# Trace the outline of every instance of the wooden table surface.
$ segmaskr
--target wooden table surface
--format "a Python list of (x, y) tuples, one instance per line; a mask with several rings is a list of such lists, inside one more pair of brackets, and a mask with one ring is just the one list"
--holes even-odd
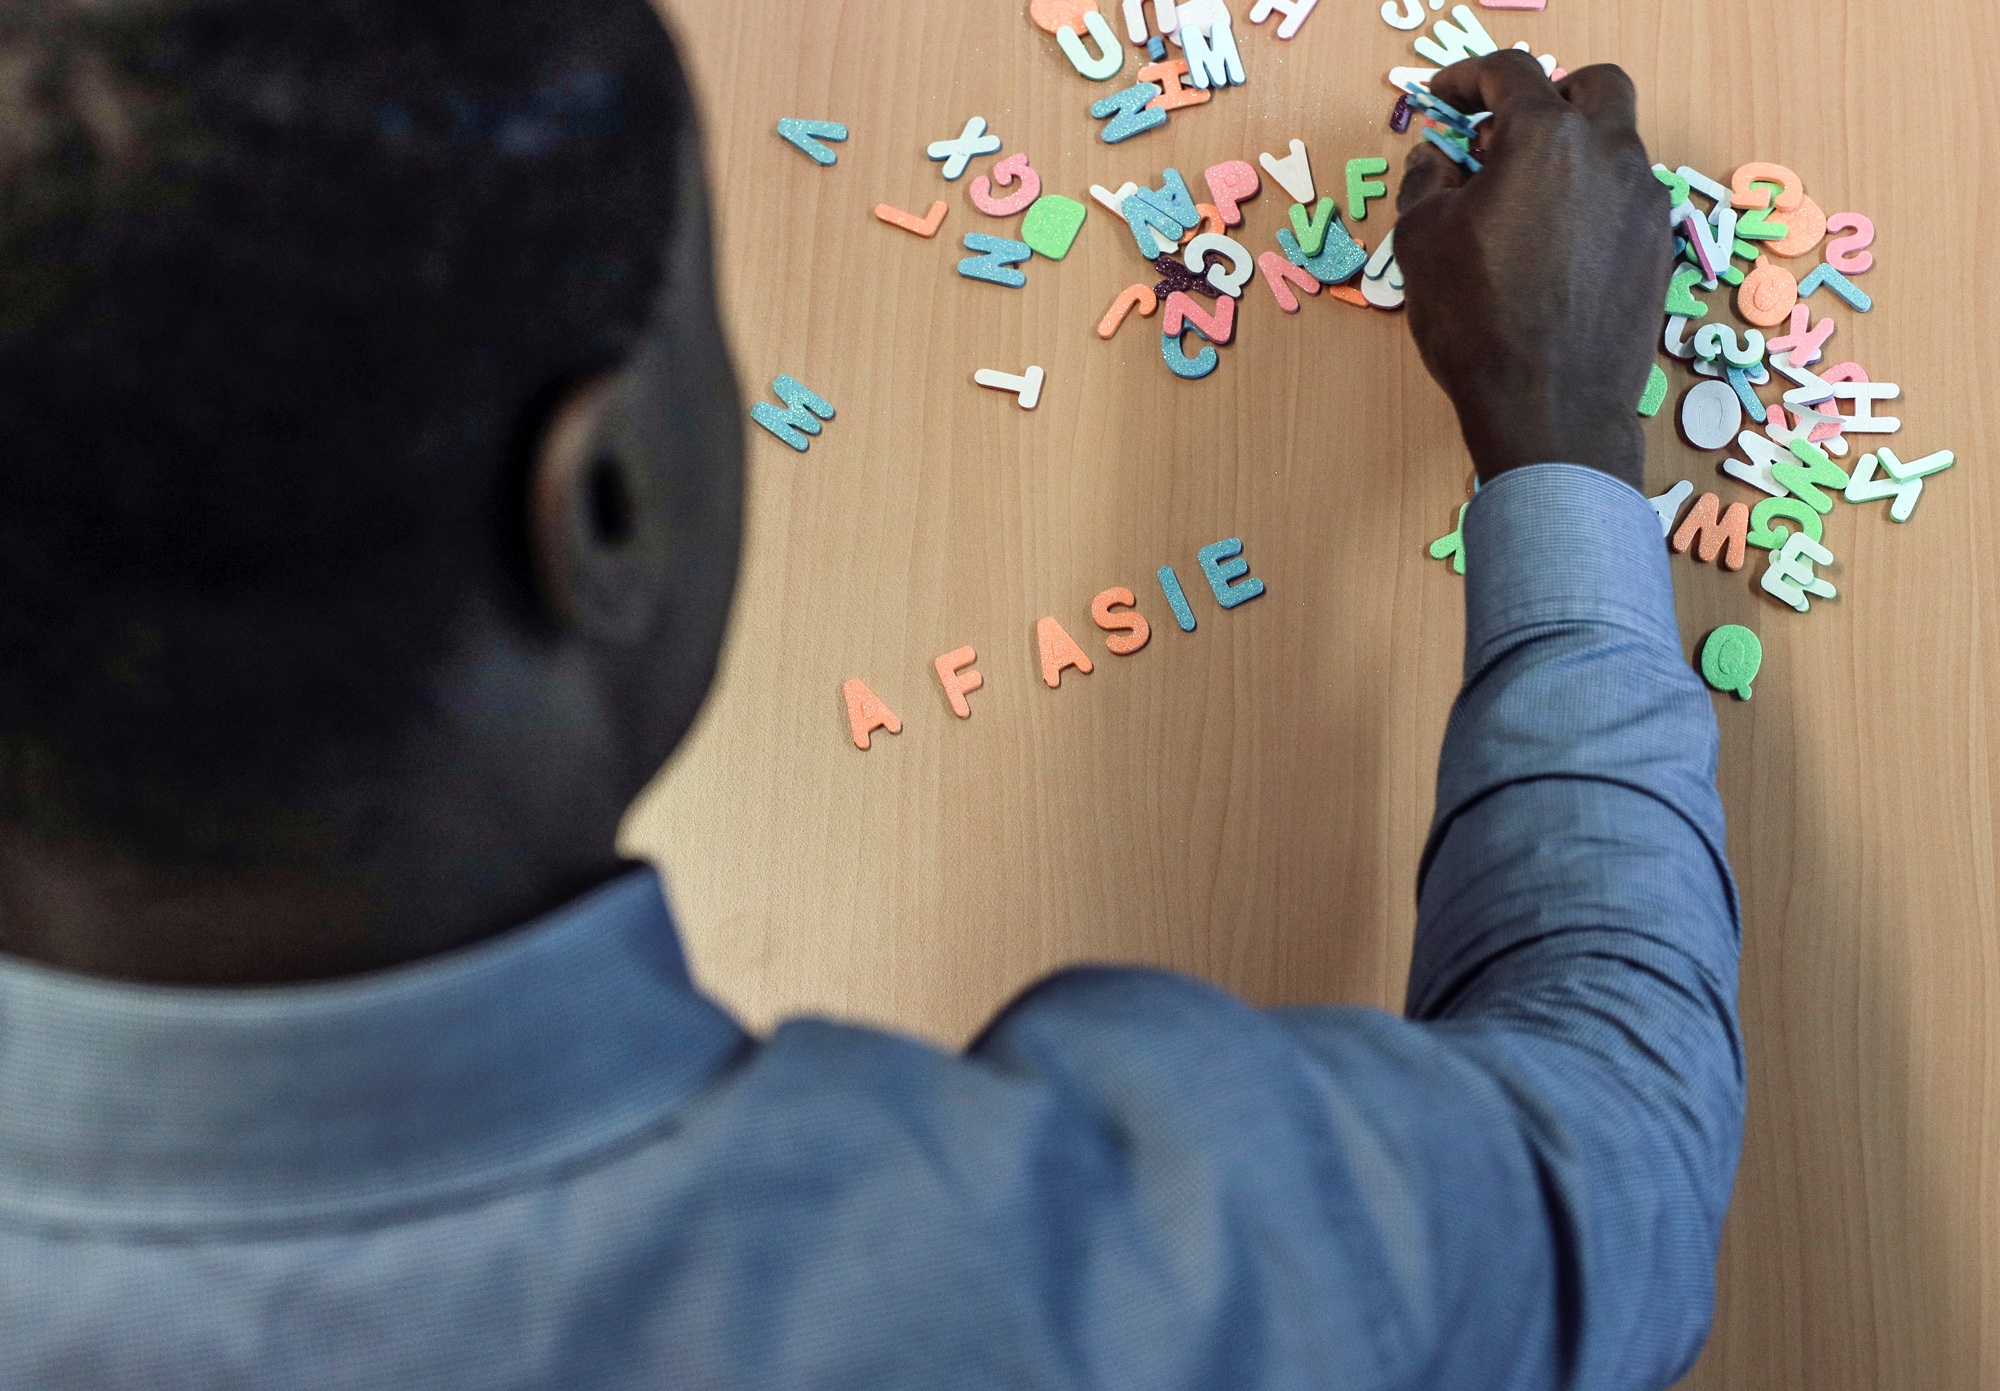
[[(1123, 226), (1095, 204), (1067, 260), (1034, 260), (1019, 291), (960, 278), (961, 235), (1016, 226), (981, 214), (923, 153), (977, 113), (1060, 194), (1187, 173), (1305, 139), (1321, 189), (1338, 194), (1348, 158), (1405, 155), (1384, 73), (1417, 57), (1372, 0), (1324, 0), (1289, 43), (1230, 0), (1249, 83), (1121, 145), (1104, 145), (1087, 105), (1137, 77), (1086, 82), (1015, 0), (740, 0), (724, 7), (669, 1), (705, 111), (731, 347), (752, 400), (790, 372), (839, 409), (805, 455), (751, 429), (749, 543), (724, 674), (696, 733), (628, 822), (628, 847), (664, 863), (700, 980), (758, 1028), (797, 1011), (831, 1012), (962, 1043), (1009, 994), (1055, 966), (1084, 959), (1155, 963), (1204, 976), (1261, 1002), (1401, 1002), (1438, 742), (1460, 670), (1461, 582), (1425, 548), (1451, 526), (1470, 468), (1452, 418), (1396, 316), (1318, 297), (1290, 317), (1254, 282), (1214, 375), (1182, 383), (1160, 361), (1158, 316), (1100, 342), (1093, 326), (1120, 287), (1155, 280)], [(1746, 1150), (1722, 1259), (1715, 1336), (1689, 1385), (1760, 1391), (1969, 1391), (2000, 1386), (2000, 583), (1993, 391), (2000, 377), (1993, 231), (2000, 12), (1989, 0), (1551, 0), (1546, 13), (1476, 11), (1501, 44), (1524, 38), (1570, 67), (1615, 60), (1636, 77), (1650, 152), (1722, 176), (1753, 158), (1789, 164), (1827, 211), (1861, 210), (1879, 226), (1867, 316), (1816, 295), (1838, 327), (1826, 355), (1901, 384), (1899, 453), (1958, 452), (1903, 526), (1880, 504), (1838, 504), (1826, 527), (1840, 597), (1800, 616), (1758, 592), (1759, 555), (1740, 574), (1674, 559), (1686, 650), (1722, 621), (1752, 625), (1767, 648), (1752, 702), (1719, 696), (1723, 790), (1746, 916), (1742, 992), (1751, 1092)], [(1692, 375), (1675, 363), (1669, 407), (1651, 424), (1649, 478), (1755, 501), (1670, 423)], [(1236, 535), (1267, 594), (1224, 613), (1201, 583), (1197, 548)], [(1089, 604), (1111, 585), (1136, 590), (1154, 636), (1136, 656), (1106, 654)], [(902, 717), (903, 733), (853, 748), (838, 691), (858, 676)], [(1095, 672), (1041, 684), (1033, 633), (1051, 615), (1094, 654)], [(842, 120), (853, 134), (822, 169), (774, 135), (780, 116)], [(931, 662), (970, 643), (986, 682), (954, 719)], [(1269, 179), (1239, 230), (1254, 254), (1271, 248), (1289, 201)], [(1038, 409), (971, 384), (974, 369), (1047, 369)], [(919, 213), (940, 197), (950, 212), (932, 241), (876, 221), (878, 201)], [(1189, 587), (1199, 627), (1177, 631), (1152, 576), (1170, 563)], [(1372, 245), (1394, 220), (1384, 201), (1354, 230)]]

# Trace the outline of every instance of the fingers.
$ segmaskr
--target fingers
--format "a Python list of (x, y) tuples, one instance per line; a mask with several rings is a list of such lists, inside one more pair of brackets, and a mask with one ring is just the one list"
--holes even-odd
[(1397, 196), (1398, 219), (1407, 217), (1413, 210), (1434, 196), (1453, 191), (1463, 186), (1467, 178), (1463, 169), (1428, 141), (1419, 141), (1407, 157), (1404, 174)]
[(1462, 61), (1440, 70), (1428, 84), (1433, 95), (1466, 113), (1491, 111), (1501, 120), (1540, 107), (1558, 107), (1561, 100), (1534, 57), (1523, 50), (1505, 49), (1492, 54)]
[(1623, 69), (1613, 64), (1598, 64), (1570, 73), (1555, 85), (1557, 91), (1597, 126), (1606, 130), (1623, 131), (1636, 130), (1636, 88)]

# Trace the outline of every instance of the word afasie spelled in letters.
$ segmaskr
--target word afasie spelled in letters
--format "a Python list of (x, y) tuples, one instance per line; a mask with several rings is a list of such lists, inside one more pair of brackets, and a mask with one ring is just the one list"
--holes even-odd
[[(1251, 575), (1241, 539), (1230, 537), (1199, 549), (1195, 559), (1219, 608), (1229, 611), (1265, 593), (1264, 581)], [(1138, 608), (1138, 598), (1128, 586), (1114, 586), (1097, 593), (1090, 606), (1091, 621), (1106, 634), (1105, 647), (1113, 655), (1129, 657), (1149, 645), (1153, 626)], [(1065, 671), (1088, 675), (1095, 669), (1091, 656), (1054, 614), (1036, 621), (1035, 668), (1046, 687), (1060, 689)], [(880, 695), (859, 678), (851, 678), (842, 685), (842, 698), (854, 747), (867, 752), (876, 729), (899, 735), (904, 722)], [(969, 719), (974, 711), (968, 697), (985, 686), (985, 675), (976, 669), (977, 649), (969, 643), (939, 656), (933, 663), (935, 676), (955, 717)], [(1195, 632), (1198, 623), (1173, 566), (1161, 566), (1157, 577), (1177, 627), (1184, 632)]]

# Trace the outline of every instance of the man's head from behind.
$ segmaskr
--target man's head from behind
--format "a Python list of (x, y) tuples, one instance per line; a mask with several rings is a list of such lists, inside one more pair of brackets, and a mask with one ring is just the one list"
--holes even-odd
[(684, 734), (711, 679), (733, 581), (742, 501), (738, 408), (714, 307), (696, 120), (669, 38), (644, 0), (0, 0), (0, 826), (0, 947), (92, 969), (170, 979), (270, 979), (380, 964), (471, 937), (605, 871), (618, 812)]

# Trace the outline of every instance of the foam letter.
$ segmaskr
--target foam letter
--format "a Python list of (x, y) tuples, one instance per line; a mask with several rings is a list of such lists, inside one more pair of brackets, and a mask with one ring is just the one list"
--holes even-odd
[[(1823, 537), (1823, 523), (1820, 515), (1799, 499), (1788, 496), (1780, 498), (1769, 498), (1759, 503), (1752, 513), (1751, 529), (1746, 538), (1748, 544), (1764, 549), (1775, 550), (1783, 546), (1787, 538), (1794, 534), (1802, 534), (1817, 542)], [(1797, 523), (1798, 533), (1776, 527), (1773, 523), (1781, 519)]]
[(1214, 314), (1209, 314), (1201, 310), (1197, 301), (1183, 291), (1173, 291), (1166, 299), (1164, 309), (1163, 332), (1179, 338), (1185, 327), (1192, 327), (1208, 342), (1227, 345), (1232, 335), (1236, 300), (1225, 297), (1219, 299)]
[(1790, 361), (1801, 367), (1809, 367), (1822, 358), (1825, 343), (1834, 331), (1835, 323), (1829, 318), (1823, 318), (1816, 327), (1810, 327), (1811, 311), (1807, 305), (1796, 305), (1792, 311), (1790, 333), (1769, 339), (1766, 345), (1766, 354), (1786, 353)]
[[(1043, 182), (1038, 173), (1031, 168), (1026, 153), (1015, 153), (996, 162), (988, 175), (976, 176), (969, 187), (969, 200), (982, 212), (995, 217), (1007, 217), (1024, 211), (1040, 197)], [(994, 196), (993, 186), (1006, 187), (1018, 180), (1021, 187), (1012, 195)]]
[(1138, 70), (1138, 80), (1154, 83), (1162, 88), (1162, 93), (1148, 104), (1154, 108), (1170, 112), (1194, 105), (1204, 104), (1212, 99), (1212, 92), (1183, 86), (1180, 79), (1187, 74), (1187, 64), (1184, 58), (1175, 57), (1158, 63), (1147, 63)]
[(1108, 339), (1115, 334), (1129, 312), (1136, 307), (1142, 317), (1149, 316), (1157, 309), (1157, 296), (1152, 288), (1140, 283), (1128, 287), (1116, 297), (1098, 323), (1097, 332), (1100, 338)]
[(1198, 90), (1244, 83), (1245, 74), (1231, 26), (1227, 23), (1215, 23), (1205, 32), (1182, 23), (1180, 35), (1193, 84)]
[(948, 180), (955, 180), (962, 175), (972, 157), (997, 152), (1001, 147), (1000, 138), (988, 134), (985, 119), (975, 116), (968, 119), (958, 139), (932, 142), (927, 148), (927, 154), (930, 159), (943, 162), (943, 176)]
[(1801, 533), (1791, 535), (1777, 554), (1772, 557), (1761, 583), (1765, 590), (1803, 613), (1810, 609), (1809, 596), (1829, 599), (1837, 597), (1837, 590), (1828, 582), (1815, 576), (1813, 566), (1833, 563), (1833, 555), (1813, 539)]
[(1750, 516), (1750, 508), (1742, 502), (1732, 503), (1725, 514), (1720, 512), (1720, 499), (1715, 493), (1704, 493), (1688, 513), (1671, 543), (1676, 553), (1685, 553), (1694, 545), (1699, 561), (1712, 564), (1720, 554), (1723, 570), (1739, 571), (1745, 562)]
[(784, 401), (786, 409), (782, 410), (765, 402), (754, 403), (751, 409), (752, 419), (794, 449), (803, 453), (809, 446), (808, 435), (818, 435), (822, 428), (820, 421), (833, 419), (836, 411), (831, 404), (788, 375), (780, 375), (774, 380), (773, 391)]
[(1874, 257), (1865, 249), (1871, 246), (1875, 238), (1875, 229), (1871, 219), (1855, 213), (1839, 213), (1827, 219), (1828, 233), (1852, 232), (1851, 236), (1837, 236), (1827, 243), (1823, 258), (1837, 270), (1848, 275), (1865, 273), (1872, 268)]
[(1829, 287), (1852, 307), (1861, 312), (1869, 312), (1873, 305), (1872, 298), (1862, 291), (1830, 263), (1824, 262), (1796, 285), (1796, 295), (1807, 298), (1823, 285)]
[(1123, 47), (1109, 23), (1099, 11), (1092, 9), (1083, 15), (1087, 31), (1098, 47), (1098, 55), (1092, 58), (1075, 29), (1066, 25), (1057, 30), (1056, 35), (1059, 47), (1079, 74), (1091, 81), (1103, 81), (1115, 76), (1122, 68), (1124, 60)]
[(1413, 42), (1419, 55), (1439, 68), (1447, 67), (1465, 58), (1495, 53), (1498, 46), (1468, 7), (1462, 4), (1454, 7), (1452, 14), (1458, 27), (1443, 19), (1437, 20), (1432, 37), (1420, 37)]
[(1826, 453), (1808, 441), (1794, 440), (1788, 447), (1793, 458), (1783, 458), (1774, 463), (1772, 472), (1775, 480), (1817, 513), (1824, 515), (1832, 511), (1832, 500), (1821, 488), (1843, 491), (1851, 482), (1849, 474), (1831, 461)]
[(1226, 225), (1235, 226), (1243, 220), (1238, 204), (1255, 196), (1261, 187), (1260, 179), (1254, 168), (1243, 160), (1231, 160), (1206, 168), (1204, 176), (1214, 204)]
[(1093, 670), (1091, 660), (1053, 616), (1039, 619), (1037, 626), (1037, 641), (1043, 678), (1048, 687), (1055, 688), (1060, 685), (1061, 672), (1072, 665), (1087, 675)]
[(1667, 493), (1647, 498), (1660, 520), (1663, 540), (1670, 536), (1680, 509), (1694, 492), (1694, 485), (1688, 479), (1676, 483)]
[[(1789, 211), (1799, 206), (1804, 196), (1803, 184), (1798, 175), (1787, 167), (1767, 162), (1752, 162), (1737, 168), (1732, 180), (1731, 203), (1734, 208), (1746, 210), (1755, 209)], [(1760, 194), (1754, 186), (1759, 182), (1780, 185), (1775, 196)]]
[(1237, 583), (1230, 583), (1248, 572), (1248, 562), (1241, 558), (1242, 542), (1237, 538), (1228, 538), (1199, 549), (1197, 558), (1218, 603), (1226, 611), (1263, 594), (1265, 587), (1262, 580), (1253, 577)]
[[(1134, 607), (1136, 601), (1133, 592), (1123, 587), (1113, 587), (1098, 594), (1093, 601), (1091, 610), (1093, 621), (1107, 633), (1120, 634), (1106, 638), (1107, 649), (1115, 655), (1131, 655), (1146, 646), (1150, 638), (1150, 624)], [(1132, 609), (1131, 613), (1113, 614), (1113, 607)]]
[(967, 645), (934, 659), (934, 668), (955, 715), (962, 720), (971, 714), (966, 696), (983, 685), (983, 675), (971, 666), (977, 660), (975, 648)]
[(1787, 458), (1786, 453), (1765, 436), (1746, 429), (1737, 436), (1737, 446), (1749, 456), (1752, 462), (1747, 464), (1732, 457), (1724, 460), (1720, 466), (1722, 472), (1775, 497), (1787, 495), (1785, 486), (1777, 481), (1774, 471), (1776, 465)]
[(1104, 143), (1117, 143), (1168, 122), (1168, 112), (1148, 104), (1162, 93), (1160, 85), (1148, 82), (1137, 82), (1133, 86), (1096, 101), (1089, 109), (1092, 118), (1108, 121), (1100, 134)]
[(981, 254), (959, 260), (958, 272), (962, 276), (1018, 289), (1025, 284), (1026, 274), (1008, 267), (1029, 260), (1034, 251), (1026, 243), (979, 233), (966, 233), (963, 239), (964, 248)]
[(1149, 260), (1170, 252), (1160, 244), (1159, 237), (1164, 236), (1171, 245), (1177, 245), (1182, 234), (1200, 225), (1201, 215), (1179, 171), (1170, 167), (1164, 173), (1162, 187), (1158, 190), (1140, 188), (1124, 198), (1121, 211), (1132, 231), (1140, 253)]
[(1256, 0), (1249, 14), (1249, 21), (1254, 24), (1263, 24), (1275, 12), (1285, 16), (1275, 31), (1279, 39), (1288, 40), (1294, 37), (1303, 23), (1316, 7), (1318, 0)]
[(1282, 310), (1287, 313), (1299, 312), (1299, 302), (1287, 283), (1298, 286), (1310, 296), (1320, 293), (1320, 281), (1304, 268), (1292, 264), (1277, 252), (1265, 252), (1258, 259), (1258, 266)]
[(1196, 620), (1176, 573), (1171, 566), (1162, 566), (1156, 574), (1178, 626), (1185, 632), (1196, 631)]
[(1393, 27), (1405, 31), (1413, 30), (1421, 27), (1425, 20), (1423, 0), (1400, 0), (1403, 7), (1399, 12), (1397, 0), (1384, 0), (1380, 13), (1385, 21)]
[(1839, 416), (1841, 431), (1848, 434), (1879, 433), (1895, 433), (1901, 429), (1901, 420), (1895, 417), (1878, 417), (1873, 414), (1874, 401), (1894, 399), (1900, 396), (1900, 386), (1894, 383), (1876, 382), (1844, 382), (1834, 385), (1833, 396), (1840, 400), (1853, 400), (1857, 407), (1856, 414)]
[(821, 141), (845, 142), (850, 134), (845, 126), (835, 122), (785, 117), (777, 122), (777, 134), (806, 154), (816, 163), (822, 166), (832, 165), (836, 160), (836, 153)]
[(1349, 159), (1345, 170), (1349, 217), (1356, 221), (1366, 220), (1368, 201), (1386, 196), (1387, 184), (1371, 176), (1388, 171), (1388, 160), (1378, 157)]
[(1255, 263), (1248, 250), (1232, 237), (1214, 232), (1202, 232), (1189, 241), (1183, 252), (1183, 259), (1189, 270), (1202, 275), (1208, 252), (1214, 252), (1230, 260), (1230, 268), (1226, 271), (1220, 264), (1206, 267), (1205, 281), (1221, 294), (1233, 298), (1240, 297), (1245, 286), (1255, 273)]
[(1139, 196), (1147, 198), (1173, 218), (1181, 228), (1191, 230), (1199, 224), (1201, 217), (1198, 206), (1178, 169), (1170, 167), (1163, 171), (1161, 188), (1157, 189), (1142, 188), (1137, 191)]
[(1186, 357), (1180, 337), (1164, 334), (1161, 338), (1161, 348), (1163, 360), (1169, 369), (1178, 377), (1185, 380), (1200, 380), (1215, 371), (1219, 361), (1218, 354), (1212, 346), (1203, 346), (1194, 358)]
[(1310, 204), (1315, 201), (1315, 190), (1308, 153), (1303, 141), (1293, 137), (1289, 144), (1289, 152), (1285, 158), (1279, 159), (1266, 152), (1260, 153), (1260, 164), (1298, 204)]
[[(1952, 451), (1941, 451), (1907, 464), (1902, 463), (1892, 451), (1885, 447), (1876, 454), (1865, 454), (1845, 495), (1850, 502), (1871, 501), (1893, 496), (1891, 518), (1897, 522), (1907, 521), (1922, 493), (1924, 477), (1952, 466), (1956, 458)], [(1888, 470), (1890, 481), (1877, 483), (1873, 478), (1877, 462)]]
[(1294, 236), (1304, 254), (1310, 257), (1321, 253), (1334, 210), (1334, 203), (1331, 197), (1322, 197), (1311, 213), (1302, 205), (1294, 205), (1290, 210), (1289, 217)]
[(1339, 285), (1351, 280), (1364, 269), (1369, 256), (1346, 231), (1336, 215), (1329, 227), (1326, 242), (1317, 256), (1306, 257), (1288, 227), (1277, 230), (1276, 239), (1289, 261), (1307, 270), (1324, 285)]
[(865, 683), (858, 679), (849, 679), (842, 688), (855, 747), (865, 751), (869, 749), (871, 732), (877, 728), (883, 728), (893, 735), (901, 734), (902, 722)]

